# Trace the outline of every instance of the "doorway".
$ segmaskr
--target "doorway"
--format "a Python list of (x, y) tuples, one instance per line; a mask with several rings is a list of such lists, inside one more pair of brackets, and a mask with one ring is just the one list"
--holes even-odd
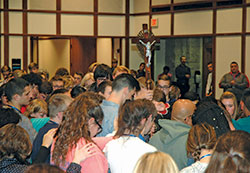
[(189, 81), (190, 87), (190, 91), (196, 92), (200, 97), (204, 97), (205, 87), (208, 72), (207, 69), (207, 63), (211, 61), (212, 62), (212, 37), (189, 37), (187, 38), (164, 38), (160, 40), (160, 50), (155, 50), (155, 57), (154, 74), (155, 74), (154, 78), (157, 79), (157, 75), (161, 74), (164, 66), (170, 66), (170, 72), (172, 75), (172, 81), (176, 81), (175, 69), (180, 63), (180, 56), (187, 56), (187, 61), (186, 65), (190, 67), (191, 71), (191, 77)]

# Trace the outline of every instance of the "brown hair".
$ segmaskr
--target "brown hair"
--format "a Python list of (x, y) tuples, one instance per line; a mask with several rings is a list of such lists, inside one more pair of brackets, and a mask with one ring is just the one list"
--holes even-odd
[(46, 116), (48, 112), (48, 109), (47, 104), (44, 100), (34, 99), (34, 101), (33, 99), (27, 107), (25, 113), (24, 111), (24, 115), (28, 117), (29, 118), (38, 118), (36, 117), (32, 117), (31, 114), (41, 112), (43, 111)]
[(95, 62), (91, 64), (88, 69), (88, 72), (94, 73), (94, 69), (100, 64), (96, 62)]
[(162, 90), (157, 88), (155, 89), (154, 90), (153, 95), (153, 99), (151, 99), (158, 102), (162, 102), (166, 103), (166, 96)]
[(83, 96), (84, 93), (76, 97), (76, 98), (69, 106), (65, 113), (64, 114), (64, 118), (57, 132), (57, 138), (55, 144), (54, 150), (52, 156), (52, 160), (54, 161), (56, 165), (58, 165), (62, 163), (64, 166), (66, 155), (70, 148), (72, 148), (76, 147), (76, 145), (80, 138), (84, 138), (88, 144), (88, 142), (93, 142), (93, 140), (91, 139), (89, 130), (88, 125), (88, 120), (93, 117), (97, 122), (101, 122), (103, 120), (103, 116), (104, 116), (101, 108), (97, 102)]
[(244, 131), (231, 131), (221, 136), (218, 140), (215, 147), (215, 150), (212, 156), (209, 164), (207, 168), (206, 173), (212, 173), (216, 172), (225, 173), (246, 172), (250, 172), (250, 134)]
[(235, 96), (232, 92), (227, 91), (223, 93), (220, 98), (220, 102), (222, 103), (222, 100), (225, 99), (232, 99), (233, 100), (234, 108), (234, 112), (232, 116), (231, 114), (231, 118), (235, 119), (237, 115), (239, 110), (238, 109), (238, 105), (237, 100)]
[(201, 123), (203, 124), (197, 124), (191, 128), (188, 135), (187, 144), (186, 149), (187, 147), (187, 154), (189, 155), (191, 154), (195, 160), (195, 161), (199, 160), (202, 148), (203, 149), (205, 149), (212, 150), (216, 142), (216, 134), (214, 129), (213, 128), (213, 127), (206, 123)]
[(25, 129), (15, 124), (8, 124), (0, 128), (0, 160), (4, 159), (5, 158), (13, 158), (13, 157), (17, 159), (22, 163), (25, 163), (26, 158), (29, 156), (32, 150), (32, 145), (30, 141), (29, 136)]
[(53, 165), (45, 164), (36, 164), (29, 166), (25, 171), (25, 173), (32, 173), (36, 172), (43, 173), (64, 173), (64, 171), (57, 166)]
[(119, 137), (123, 136), (126, 130), (130, 132), (128, 133), (135, 134), (139, 134), (142, 130), (143, 128), (140, 123), (143, 118), (149, 119), (147, 118), (152, 114), (153, 118), (157, 113), (154, 105), (151, 101), (144, 99), (137, 99), (139, 100), (129, 101), (125, 102), (120, 108), (119, 110), (118, 123), (118, 129), (115, 135), (115, 137)]
[(177, 166), (171, 156), (165, 153), (157, 151), (158, 152), (148, 153), (144, 154), (137, 163), (137, 164), (135, 167), (134, 173), (151, 173), (155, 172), (160, 173), (178, 173), (179, 171)]
[(181, 93), (179, 87), (175, 85), (171, 85), (169, 93), (169, 99), (171, 100), (175, 99), (179, 99), (181, 95)]

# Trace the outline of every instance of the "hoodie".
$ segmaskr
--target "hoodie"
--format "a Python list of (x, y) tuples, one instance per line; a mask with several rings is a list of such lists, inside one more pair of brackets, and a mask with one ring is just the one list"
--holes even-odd
[(163, 128), (155, 134), (150, 140), (149, 143), (154, 146), (159, 150), (168, 154), (173, 158), (178, 166), (179, 170), (187, 166), (187, 161), (188, 161), (186, 148), (186, 144), (189, 131), (191, 127), (188, 125), (181, 122), (176, 121), (172, 120), (163, 119), (159, 120), (159, 125)]

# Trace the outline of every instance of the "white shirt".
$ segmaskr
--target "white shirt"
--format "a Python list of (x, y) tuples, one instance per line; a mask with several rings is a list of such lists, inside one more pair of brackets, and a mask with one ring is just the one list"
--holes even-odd
[(180, 172), (181, 173), (204, 173), (208, 165), (208, 163), (201, 163), (200, 161), (196, 161), (196, 162), (192, 164), (192, 165), (182, 169)]
[(208, 76), (206, 86), (206, 94), (209, 94), (210, 87), (212, 90), (212, 73), (209, 73)]
[(109, 167), (112, 173), (132, 173), (137, 162), (142, 155), (149, 152), (154, 152), (158, 150), (154, 147), (146, 143), (137, 137), (128, 136), (124, 136), (119, 138), (111, 141), (105, 146), (104, 150), (103, 150), (108, 161)]

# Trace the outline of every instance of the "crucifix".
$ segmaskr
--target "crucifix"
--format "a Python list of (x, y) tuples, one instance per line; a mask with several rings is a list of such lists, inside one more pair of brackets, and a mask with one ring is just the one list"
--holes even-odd
[(144, 58), (146, 75), (146, 83), (147, 89), (153, 89), (152, 84), (151, 68), (151, 64), (152, 50), (154, 50), (154, 47), (155, 43), (160, 43), (160, 39), (159, 38), (155, 38), (154, 34), (149, 30), (147, 24), (143, 24), (142, 26), (142, 30), (138, 33), (137, 38), (132, 39), (132, 43), (136, 43), (139, 50), (143, 58)]

